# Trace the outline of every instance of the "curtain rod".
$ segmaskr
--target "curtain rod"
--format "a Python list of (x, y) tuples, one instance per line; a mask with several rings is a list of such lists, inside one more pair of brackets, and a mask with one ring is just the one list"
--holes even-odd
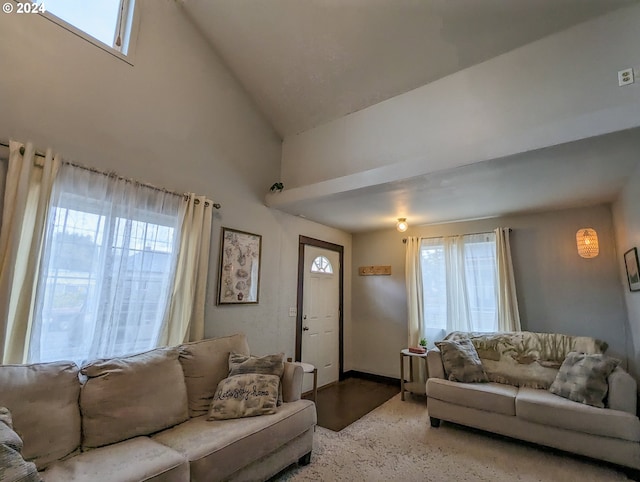
[[(176, 196), (182, 197), (186, 200), (189, 200), (189, 195), (184, 193), (180, 193), (164, 188), (155, 186), (150, 184), (129, 179), (119, 175), (114, 172), (108, 172), (104, 171), (65, 160), (63, 163), (77, 168), (82, 169), (109, 177), (114, 177), (120, 180), (123, 180), (127, 182), (133, 182), (141, 186)], [(210, 204), (216, 209), (220, 209), (222, 204), (216, 203), (210, 203), (205, 201), (205, 206), (209, 206)], [(45, 154), (35, 150), (35, 156), (44, 158)], [(11, 147), (7, 143), (0, 141), (0, 145), (8, 148)], [(20, 149), (21, 155), (24, 155), (25, 149), (23, 145)], [(200, 200), (196, 199), (194, 204), (199, 204)]]
[[(494, 232), (492, 231), (487, 232), (466, 233), (461, 235), (461, 236), (474, 235), (486, 234), (490, 234)], [(445, 236), (431, 236), (433, 237), (420, 238), (423, 239), (433, 239), (443, 237)], [(402, 238), (402, 243), (406, 245), (407, 239), (407, 238)], [(512, 228), (508, 228), (509, 232), (512, 232)]]

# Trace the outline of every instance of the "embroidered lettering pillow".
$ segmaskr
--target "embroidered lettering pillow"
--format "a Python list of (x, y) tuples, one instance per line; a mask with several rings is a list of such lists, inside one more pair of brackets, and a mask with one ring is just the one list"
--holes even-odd
[(279, 376), (253, 373), (248, 373), (228, 377), (219, 383), (212, 401), (209, 412), (208, 420), (221, 420), (255, 416), (275, 413), (276, 409), (280, 380)]

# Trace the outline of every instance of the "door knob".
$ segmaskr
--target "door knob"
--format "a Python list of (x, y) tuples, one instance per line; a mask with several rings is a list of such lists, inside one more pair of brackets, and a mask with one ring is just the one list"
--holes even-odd
[(303, 331), (309, 331), (309, 327), (305, 326), (304, 328), (303, 326)]

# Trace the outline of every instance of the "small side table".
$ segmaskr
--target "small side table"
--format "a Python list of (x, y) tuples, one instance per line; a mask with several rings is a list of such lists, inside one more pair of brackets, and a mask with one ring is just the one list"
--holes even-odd
[(314, 365), (307, 363), (301, 362), (297, 362), (303, 369), (304, 374), (305, 373), (313, 373), (313, 401), (316, 402), (317, 398), (317, 369)]
[[(405, 401), (405, 392), (417, 393), (422, 395), (426, 394), (426, 385), (413, 380), (413, 359), (418, 358), (423, 360), (425, 364), (425, 374), (428, 379), (428, 371), (427, 358), (428, 350), (423, 354), (411, 353), (408, 348), (400, 350), (400, 369), (401, 391), (401, 400)], [(409, 357), (409, 381), (405, 382), (404, 369), (404, 357)]]

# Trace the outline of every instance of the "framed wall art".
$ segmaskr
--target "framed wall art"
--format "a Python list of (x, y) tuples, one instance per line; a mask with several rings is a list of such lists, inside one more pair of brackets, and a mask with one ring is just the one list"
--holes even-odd
[(640, 291), (640, 265), (639, 265), (637, 248), (635, 247), (625, 252), (624, 257), (625, 264), (629, 287), (630, 291)]
[(259, 290), (261, 255), (261, 235), (245, 232), (223, 227), (222, 231), (218, 296), (218, 304), (256, 304), (259, 300)]

